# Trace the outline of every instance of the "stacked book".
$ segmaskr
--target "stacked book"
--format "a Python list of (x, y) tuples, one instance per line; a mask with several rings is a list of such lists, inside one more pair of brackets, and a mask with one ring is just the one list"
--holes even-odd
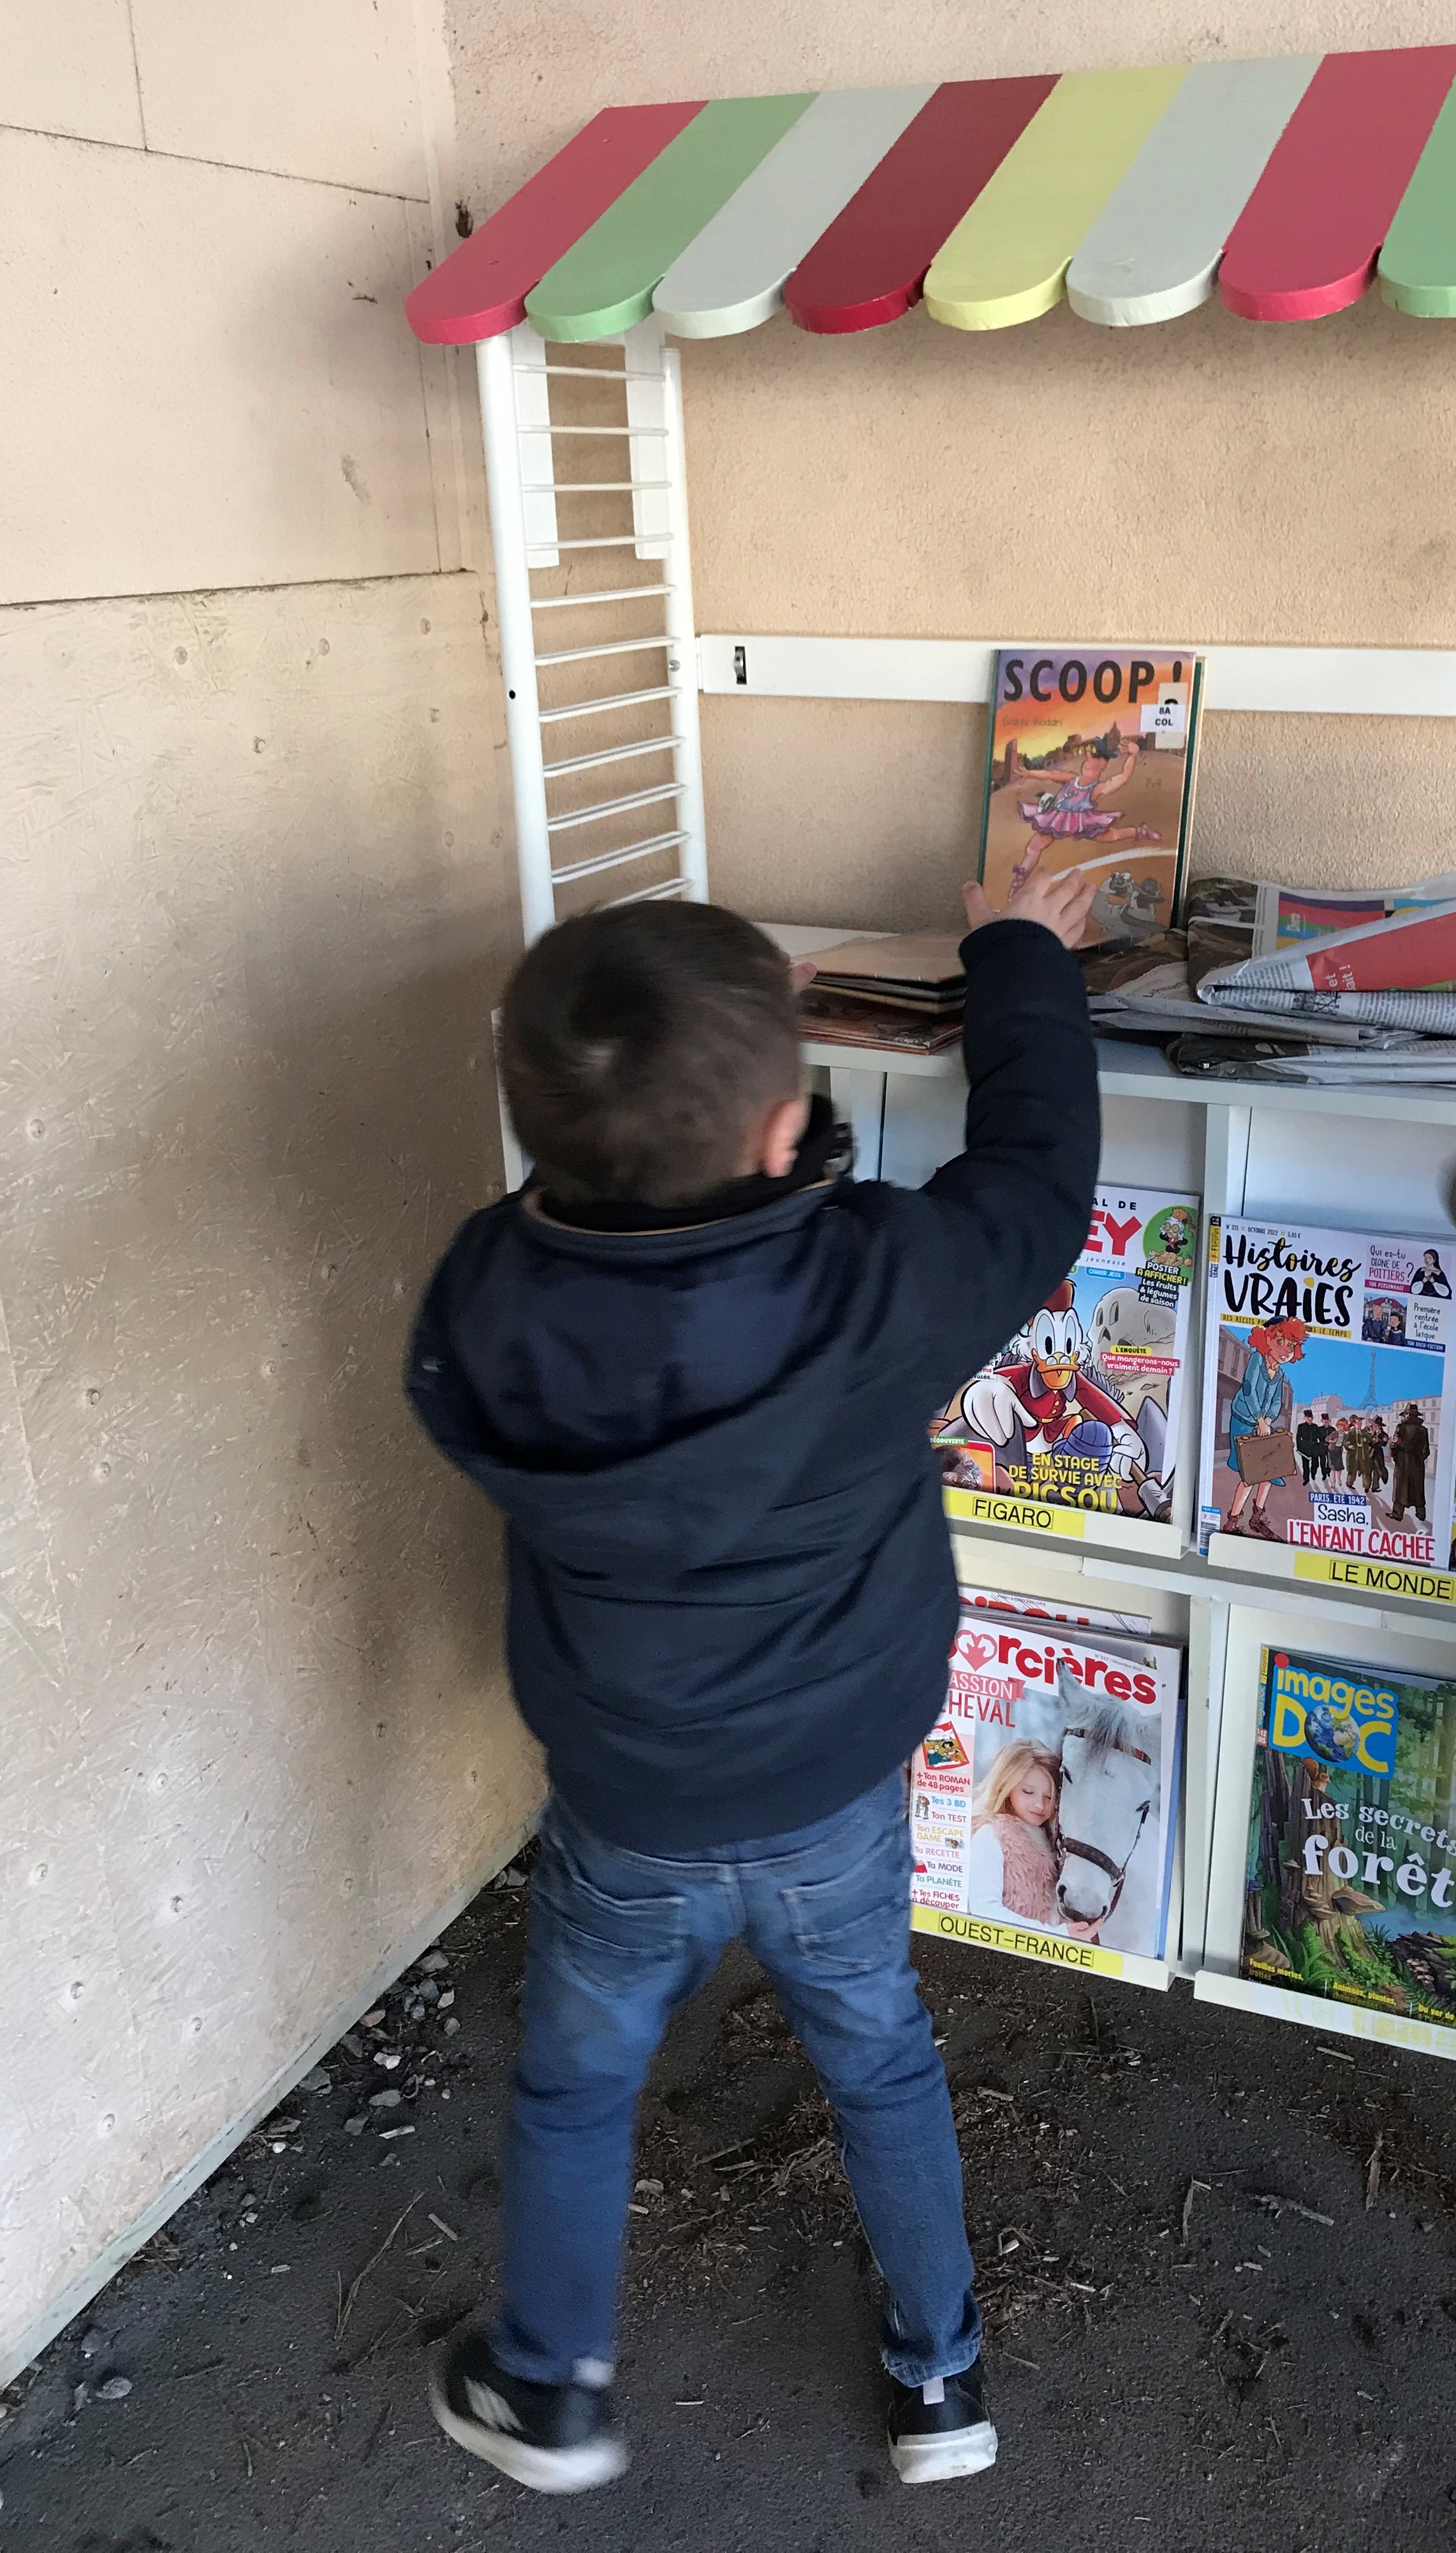
[(931, 1054), (958, 1043), (964, 1002), (964, 979), (954, 935), (927, 933), (856, 939), (839, 944), (815, 956), (815, 978), (800, 996), (804, 1037), (810, 1042), (905, 1054)]

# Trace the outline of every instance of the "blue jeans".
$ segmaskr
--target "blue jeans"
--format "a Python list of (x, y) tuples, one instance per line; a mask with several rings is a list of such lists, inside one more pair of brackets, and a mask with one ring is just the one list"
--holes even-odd
[(612, 2364), (637, 2096), (671, 2014), (708, 1980), (729, 1941), (742, 1937), (760, 1960), (836, 2113), (841, 2159), (886, 2291), (882, 2352), (890, 2373), (911, 2386), (964, 2371), (978, 2356), (981, 2328), (963, 2217), (961, 2165), (945, 2074), (909, 1957), (910, 1845), (898, 1773), (839, 1814), (800, 1832), (685, 1855), (644, 1855), (598, 1839), (553, 1797), (544, 1814), (529, 1914), (522, 2042), (515, 2071), (504, 2183), (504, 2297), (492, 2344), (505, 2371), (534, 2383), (604, 2382)]

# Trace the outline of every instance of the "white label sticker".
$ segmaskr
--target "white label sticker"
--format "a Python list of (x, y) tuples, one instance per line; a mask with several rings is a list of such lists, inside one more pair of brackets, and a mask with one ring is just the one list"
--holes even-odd
[(1185, 731), (1185, 711), (1179, 700), (1167, 700), (1154, 705), (1144, 706), (1141, 712), (1141, 731), (1159, 738), (1181, 741)]

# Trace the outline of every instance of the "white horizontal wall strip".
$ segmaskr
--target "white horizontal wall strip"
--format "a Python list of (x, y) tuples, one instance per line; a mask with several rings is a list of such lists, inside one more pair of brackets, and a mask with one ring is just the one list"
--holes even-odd
[[(699, 637), (700, 687), (705, 693), (767, 697), (971, 703), (988, 702), (995, 646), (980, 640), (713, 634)], [(1210, 711), (1292, 712), (1343, 715), (1456, 717), (1456, 650), (1212, 646), (1199, 649), (1206, 662), (1204, 705)], [(1004, 641), (1029, 653), (1051, 642)], [(1122, 642), (1088, 641), (1087, 653)]]

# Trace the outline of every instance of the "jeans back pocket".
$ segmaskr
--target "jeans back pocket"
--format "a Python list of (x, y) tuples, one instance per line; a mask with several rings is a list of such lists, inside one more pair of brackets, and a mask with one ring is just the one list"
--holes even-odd
[(908, 1829), (898, 1817), (861, 1859), (837, 1876), (784, 1889), (784, 1909), (797, 1949), (812, 1965), (843, 1972), (868, 1970), (904, 1960), (909, 1929), (911, 1852)]
[(659, 1890), (632, 1896), (614, 1895), (589, 1879), (557, 1835), (545, 1829), (540, 1858), (532, 1878), (532, 1945), (549, 1958), (563, 1960), (588, 1982), (618, 1993), (665, 1965), (682, 1960), (691, 1939), (691, 1911), (688, 1897)]

